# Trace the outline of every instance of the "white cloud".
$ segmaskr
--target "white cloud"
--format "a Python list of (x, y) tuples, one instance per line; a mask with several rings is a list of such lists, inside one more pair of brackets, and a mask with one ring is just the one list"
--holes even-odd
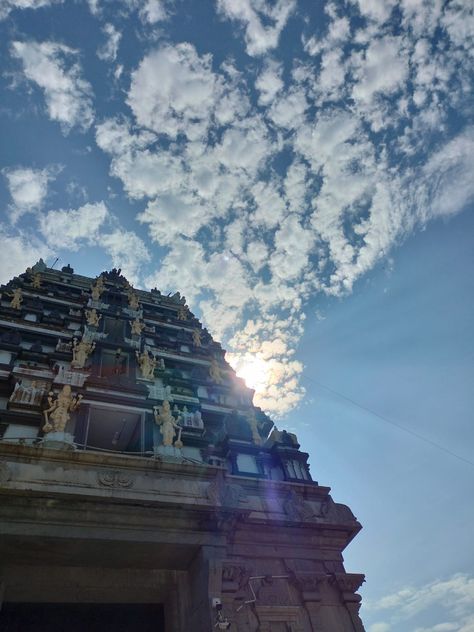
[(372, 612), (384, 611), (384, 617), (394, 624), (400, 622), (405, 622), (405, 626), (413, 628), (411, 621), (415, 616), (419, 620), (421, 616), (428, 622), (435, 617), (433, 611), (436, 607), (436, 617), (437, 621), (428, 626), (416, 627), (414, 632), (472, 632), (474, 624), (474, 578), (464, 573), (459, 573), (445, 580), (437, 580), (421, 586), (407, 586), (394, 593), (372, 602), (367, 599), (364, 608)]
[(471, 127), (448, 142), (432, 155), (423, 169), (424, 175), (430, 191), (430, 197), (429, 208), (422, 214), (420, 219), (427, 220), (426, 214), (430, 217), (453, 215), (461, 211), (470, 201), (474, 200), (474, 163), (473, 159), (474, 151), (474, 127)]
[[(277, 47), (280, 35), (296, 6), (296, 0), (278, 0), (274, 2), (268, 2), (264, 0), (217, 0), (217, 7), (221, 14), (228, 19), (240, 22), (244, 25), (246, 46), (247, 53), (252, 56), (257, 56)], [(265, 26), (264, 21), (270, 23)]]
[(78, 52), (62, 44), (51, 42), (38, 43), (31, 41), (23, 42), (17, 41), (12, 43), (12, 54), (22, 62), (25, 77), (43, 90), (49, 115), (51, 119), (59, 122), (65, 134), (73, 127), (78, 127), (83, 130), (88, 129), (93, 121), (92, 94), (92, 89), (89, 83), (82, 78), (82, 70), (77, 60)]
[(40, 229), (50, 249), (56, 252), (63, 250), (77, 251), (81, 248), (100, 245), (110, 257), (113, 266), (122, 268), (124, 275), (133, 283), (139, 282), (139, 274), (143, 265), (151, 260), (150, 254), (143, 240), (131, 231), (127, 231), (120, 227), (118, 220), (107, 208), (103, 202), (82, 205), (77, 209), (51, 211), (40, 217)]
[(142, 266), (151, 260), (150, 254), (143, 241), (134, 232), (117, 229), (110, 233), (100, 235), (100, 243), (111, 258), (113, 267), (121, 268), (123, 273), (133, 285), (139, 282), (139, 274)]
[(284, 86), (281, 76), (282, 68), (278, 63), (269, 61), (259, 75), (255, 83), (255, 87), (260, 92), (259, 101), (260, 105), (266, 105), (270, 104), (278, 93)]
[(100, 230), (104, 223), (109, 218), (109, 213), (107, 208), (103, 202), (92, 204), (86, 204), (75, 210), (57, 210), (48, 212), (40, 218), (40, 229), (50, 247), (59, 250), (65, 249), (72, 250), (78, 250), (81, 245), (92, 245), (97, 242)]
[(13, 232), (5, 226), (0, 223), (0, 237), (2, 244), (0, 251), (0, 283), (6, 283), (16, 276), (24, 272), (27, 267), (31, 267), (41, 258), (45, 259), (51, 256), (51, 250), (43, 243), (35, 237), (31, 237), (22, 231)]
[(369, 627), (368, 632), (390, 632), (391, 627), (389, 624), (382, 622), (378, 622), (373, 624)]
[(103, 46), (98, 49), (97, 54), (99, 58), (105, 61), (115, 61), (117, 55), (120, 42), (122, 35), (111, 23), (106, 23), (102, 29), (106, 37), (106, 41)]
[(37, 9), (46, 7), (63, 2), (63, 0), (0, 0), (0, 20), (6, 18), (12, 10)]
[[(314, 59), (297, 60), (284, 72), (278, 61), (264, 59), (253, 76), (241, 74), (230, 61), (219, 65), (208, 55), (199, 55), (191, 44), (163, 44), (144, 56), (133, 73), (128, 99), (133, 118), (106, 120), (96, 127), (97, 144), (111, 156), (110, 173), (120, 179), (129, 198), (144, 200), (137, 219), (146, 226), (151, 239), (167, 249), (160, 268), (147, 279), (148, 285), (185, 293), (192, 307), (199, 308), (212, 332), (225, 340), (233, 362), (250, 361), (249, 354), (269, 364), (258, 401), (269, 411), (282, 415), (301, 400), (303, 392), (297, 381), (303, 368), (292, 358), (303, 330), (302, 312), (307, 297), (317, 291), (338, 295), (350, 292), (355, 282), (417, 226), (422, 227), (434, 217), (459, 212), (472, 197), (472, 132), (467, 129), (450, 142), (443, 126), (449, 102), (455, 106), (466, 86), (461, 80), (467, 73), (463, 53), (467, 33), (448, 12), (435, 7), (430, 15), (406, 0), (399, 4), (403, 29), (394, 29), (388, 21), (393, 3), (360, 3), (366, 21), (338, 15), (338, 5), (327, 4), (327, 30), (319, 39), (305, 42)], [(221, 13), (244, 24), (248, 51), (253, 54), (278, 43), (274, 17), (283, 4), (240, 0), (218, 3)], [(434, 51), (422, 41), (445, 19), (444, 43)], [(437, 130), (436, 149), (426, 155), (426, 140), (433, 129)], [(424, 23), (422, 37), (412, 35)], [(380, 632), (391, 623), (379, 620)]]
[(408, 76), (408, 61), (403, 53), (402, 46), (402, 38), (388, 36), (371, 42), (365, 53), (362, 61), (355, 70), (355, 74), (358, 80), (353, 89), (353, 96), (357, 101), (369, 102), (375, 94), (381, 93), (386, 95), (391, 94), (402, 87)]
[(142, 19), (150, 24), (154, 24), (161, 21), (166, 20), (168, 16), (163, 0), (146, 0), (140, 11), (140, 15)]
[(181, 132), (191, 139), (201, 138), (207, 131), (210, 121), (210, 116), (216, 104), (216, 92), (218, 88), (216, 78), (211, 68), (211, 55), (199, 57), (194, 47), (186, 42), (175, 46), (165, 46), (147, 55), (141, 62), (137, 70), (132, 73), (132, 80), (128, 98), (128, 102), (139, 124), (154, 131), (159, 134), (163, 133), (174, 139)]
[(7, 179), (9, 191), (13, 201), (13, 207), (11, 210), (11, 219), (12, 223), (16, 223), (19, 218), (26, 213), (41, 209), (48, 192), (48, 183), (57, 176), (58, 167), (49, 167), (43, 170), (21, 167), (4, 169), (2, 173)]
[(382, 24), (390, 18), (392, 11), (398, 0), (356, 0), (356, 4), (358, 4), (361, 15), (374, 21), (380, 24)]

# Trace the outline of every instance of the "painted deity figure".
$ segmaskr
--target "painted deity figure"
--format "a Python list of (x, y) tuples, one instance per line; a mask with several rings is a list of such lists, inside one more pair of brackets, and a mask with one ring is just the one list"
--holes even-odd
[(200, 347), (202, 346), (201, 333), (199, 329), (194, 329), (192, 333), (192, 340), (195, 347)]
[(93, 300), (95, 301), (99, 301), (101, 295), (105, 289), (104, 281), (102, 276), (99, 276), (96, 280), (96, 281), (95, 285), (91, 286), (91, 295)]
[(85, 367), (85, 365), (89, 356), (93, 351), (95, 347), (95, 342), (89, 343), (82, 340), (79, 342), (77, 338), (74, 338), (72, 352), (73, 350), (73, 358), (71, 363), (71, 367), (80, 369)]
[(32, 287), (35, 289), (39, 289), (42, 287), (41, 284), (41, 274), (39, 273), (35, 273), (33, 276), (32, 283)]
[(14, 309), (20, 310), (21, 308), (21, 304), (23, 301), (22, 292), (21, 288), (17, 288), (13, 290), (12, 299), (10, 303), (10, 307)]
[[(163, 444), (165, 446), (173, 446), (178, 448), (182, 448), (181, 433), (181, 428), (177, 423), (171, 412), (169, 401), (164, 400), (162, 406), (156, 406), (153, 408), (155, 421), (160, 428)], [(176, 434), (178, 434), (178, 438), (174, 441)]]
[(145, 324), (139, 320), (138, 316), (134, 321), (129, 321), (129, 322), (131, 326), (131, 331), (132, 335), (136, 335), (140, 336), (144, 328), (145, 328)]
[(45, 422), (43, 429), (46, 433), (53, 431), (56, 432), (64, 432), (66, 425), (70, 418), (70, 413), (78, 408), (83, 396), (79, 394), (73, 397), (70, 385), (64, 385), (62, 389), (55, 398), (53, 391), (48, 394), (48, 402), (49, 408), (43, 411)]
[(102, 316), (98, 314), (96, 309), (94, 307), (93, 309), (85, 311), (86, 318), (87, 322), (87, 325), (95, 327), (98, 327), (99, 325), (100, 320)]
[(137, 294), (131, 290), (128, 293), (128, 298), (129, 308), (132, 310), (137, 311), (139, 308), (139, 300)]
[(209, 375), (213, 381), (219, 384), (222, 384), (224, 380), (223, 377), (222, 371), (217, 362), (215, 358), (212, 358), (211, 363), (209, 370)]
[(139, 367), (143, 378), (149, 380), (154, 379), (154, 370), (157, 365), (157, 360), (150, 355), (147, 351), (143, 351), (141, 354), (136, 350), (136, 355)]

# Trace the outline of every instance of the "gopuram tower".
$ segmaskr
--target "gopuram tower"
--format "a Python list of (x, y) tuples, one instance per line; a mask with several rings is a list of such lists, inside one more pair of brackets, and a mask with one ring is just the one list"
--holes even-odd
[(41, 261), (0, 289), (0, 629), (10, 632), (122, 632), (208, 632), (228, 629), (241, 632), (364, 632), (358, 613), (363, 575), (345, 572), (342, 552), (362, 527), (347, 506), (333, 502), (328, 487), (320, 486), (310, 475), (307, 458), (294, 434), (278, 430), (269, 417), (252, 403), (253, 393), (225, 362), (223, 349), (193, 315), (179, 293), (170, 296), (134, 289), (117, 269), (92, 279), (76, 274), (70, 266), (54, 271)]

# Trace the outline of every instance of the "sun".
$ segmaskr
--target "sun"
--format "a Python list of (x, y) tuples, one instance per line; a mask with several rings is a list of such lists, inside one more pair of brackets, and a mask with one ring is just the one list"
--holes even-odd
[(229, 354), (229, 362), (236, 372), (237, 376), (243, 379), (248, 387), (255, 390), (257, 393), (263, 391), (268, 386), (270, 374), (270, 364), (260, 356), (247, 353), (245, 355), (233, 354)]

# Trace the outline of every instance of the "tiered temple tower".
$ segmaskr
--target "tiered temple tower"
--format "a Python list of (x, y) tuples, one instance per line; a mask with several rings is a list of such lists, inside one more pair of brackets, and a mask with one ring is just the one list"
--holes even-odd
[(41, 262), (1, 288), (0, 324), (0, 605), (0, 628), (11, 631), (130, 630), (165, 632), (210, 632), (217, 629), (244, 632), (364, 632), (358, 613), (363, 575), (345, 573), (342, 552), (361, 527), (348, 507), (334, 502), (327, 488), (312, 480), (306, 458), (294, 434), (278, 430), (266, 414), (252, 404), (253, 394), (225, 361), (223, 349), (200, 324), (178, 292), (171, 296), (134, 289), (117, 269), (93, 279), (75, 274), (70, 265), (55, 271)]

